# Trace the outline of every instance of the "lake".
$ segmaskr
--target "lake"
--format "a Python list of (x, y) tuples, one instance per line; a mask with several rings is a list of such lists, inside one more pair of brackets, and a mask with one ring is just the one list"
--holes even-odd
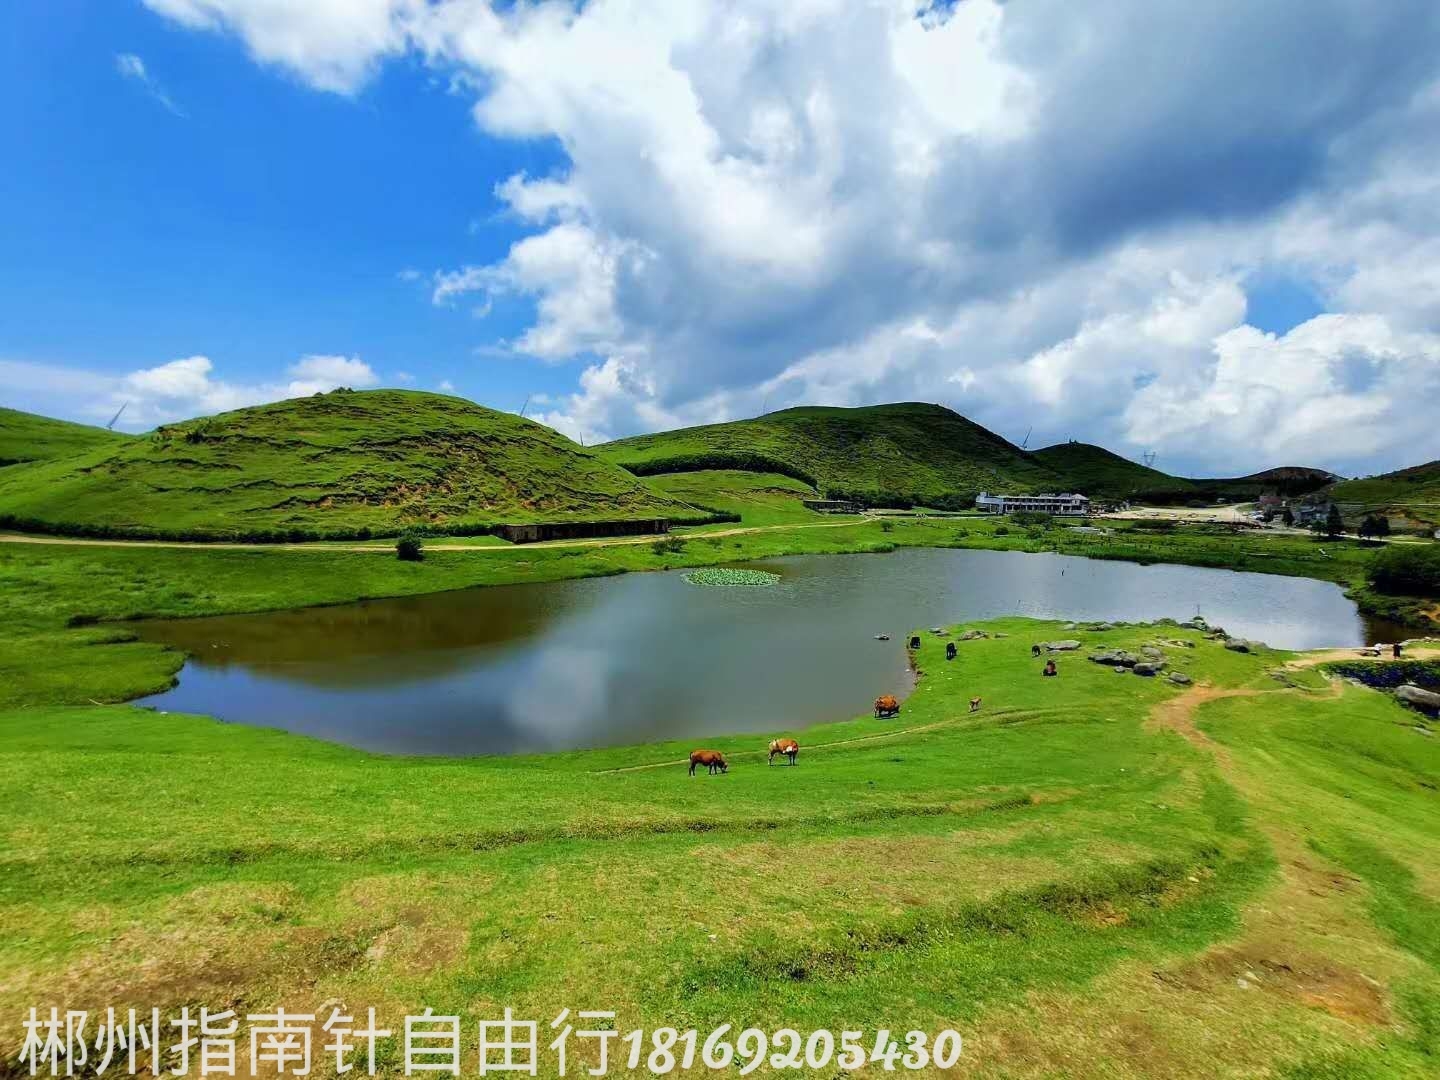
[(743, 564), (783, 575), (780, 584), (767, 588), (713, 588), (690, 585), (679, 571), (470, 590), (281, 612), (136, 624), (143, 638), (171, 644), (191, 654), (175, 688), (141, 702), (159, 709), (209, 714), (228, 721), (276, 727), (374, 751), (411, 754), (509, 754), (802, 727), (861, 714), (882, 693), (904, 694), (910, 687), (904, 638), (913, 629), (1006, 615), (1089, 620), (1187, 619), (1198, 613), (1231, 633), (1287, 648), (1346, 646), (1384, 637), (1389, 628), (1367, 625), (1337, 586), (1316, 580), (1170, 565), (1142, 565), (1045, 554), (911, 548), (885, 554), (795, 556)]

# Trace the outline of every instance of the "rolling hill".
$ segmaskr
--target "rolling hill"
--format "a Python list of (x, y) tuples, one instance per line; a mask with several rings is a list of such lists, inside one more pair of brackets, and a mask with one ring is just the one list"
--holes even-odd
[(1311, 493), (1335, 481), (1335, 476), (1323, 470), (1292, 466), (1280, 467), (1234, 478), (1183, 478), (1137, 463), (1098, 446), (1070, 441), (1034, 451), (1034, 456), (1065, 477), (1070, 486), (1094, 498), (1121, 498), (1165, 504), (1194, 500), (1209, 502), (1219, 500), (1239, 502), (1253, 500), (1266, 493), (1296, 496)]
[(104, 428), (74, 423), (7, 408), (0, 408), (0, 467), (26, 462), (51, 460), (105, 447), (115, 448), (131, 437)]
[(1094, 498), (1195, 498), (1195, 483), (1135, 462), (1096, 445), (1071, 441), (1043, 448), (1034, 452), (1034, 457), (1065, 478), (1066, 486)]
[(1336, 475), (1321, 469), (1297, 466), (1282, 466), (1239, 477), (1194, 479), (1188, 481), (1206, 497), (1236, 501), (1253, 500), (1264, 494), (1278, 494), (1289, 498), (1313, 493), (1336, 481)]
[(1339, 506), (1348, 521), (1358, 519), (1369, 513), (1382, 513), (1390, 517), (1396, 527), (1434, 527), (1440, 524), (1440, 459), (1420, 465), (1368, 478), (1339, 481), (1329, 491), (1330, 496)]
[(164, 426), (151, 433), (62, 459), (11, 466), (0, 472), (0, 515), (11, 523), (73, 533), (238, 536), (263, 531), (328, 532), (355, 536), (362, 528), (381, 534), (419, 523), (455, 528), (468, 523), (693, 515), (697, 512), (545, 426), (452, 397), (402, 390), (336, 391)]
[(822, 493), (920, 496), (932, 502), (945, 495), (958, 502), (970, 502), (980, 490), (1034, 491), (1064, 486), (1064, 478), (1008, 441), (942, 406), (917, 402), (855, 408), (797, 407), (744, 420), (623, 439), (597, 447), (598, 454), (641, 476), (719, 469), (735, 469), (784, 475), (811, 485)]

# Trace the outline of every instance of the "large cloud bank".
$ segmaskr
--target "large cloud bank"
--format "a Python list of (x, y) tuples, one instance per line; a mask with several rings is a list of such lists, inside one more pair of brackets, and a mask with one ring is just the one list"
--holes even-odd
[[(154, 10), (189, 27), (239, 35), (252, 55), (327, 93), (357, 94), (382, 64), (407, 53), (444, 72), (474, 99), (474, 123), (498, 138), (558, 140), (569, 163), (559, 175), (509, 177), (495, 192), (531, 229), (498, 264), (434, 268), (434, 302), (485, 304), (501, 292), (533, 299), (534, 323), (502, 347), (544, 361), (582, 364), (574, 393), (546, 404), (548, 423), (595, 438), (809, 402), (941, 401), (1015, 438), (1033, 425), (1040, 440), (1079, 436), (1133, 453), (1157, 448), (1165, 465), (1218, 473), (1290, 461), (1367, 472), (1440, 455), (1440, 7), (1431, 0), (1225, 0), (1185, 5), (1139, 0), (907, 3), (902, 0), (616, 0), (492, 4), (479, 0), (145, 0)], [(1247, 290), (1259, 277), (1299, 280), (1322, 296), (1325, 312), (1276, 335), (1247, 325)]]

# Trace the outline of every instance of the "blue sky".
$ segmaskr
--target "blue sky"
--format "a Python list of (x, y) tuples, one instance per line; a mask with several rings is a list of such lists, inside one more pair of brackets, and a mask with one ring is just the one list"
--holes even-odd
[(279, 5), (270, 0), (19, 0), (0, 9), (0, 135), (11, 149), (0, 175), (0, 403), (102, 423), (124, 402), (129, 428), (341, 385), (439, 388), (531, 416), (585, 442), (806, 403), (942, 402), (1011, 438), (1084, 439), (1191, 474), (1230, 474), (1281, 464), (1310, 464), (1361, 475), (1440, 456), (1440, 87), (1440, 6), (1429, 0), (1219, 0), (1199, 7), (1116, 0), (918, 5), (911, 0), (533, 0), (377, 0)]
[[(419, 388), (449, 382), (464, 395), (499, 408), (518, 409), (529, 392), (558, 392), (574, 385), (575, 365), (476, 358), (474, 347), (512, 337), (528, 322), (533, 304), (519, 297), (495, 305), (485, 320), (474, 319), (471, 305), (436, 307), (424, 282), (402, 280), (403, 271), (500, 259), (522, 230), (492, 193), (495, 183), (518, 171), (547, 174), (561, 161), (553, 140), (496, 140), (480, 132), (469, 119), (469, 100), (448, 92), (445, 80), (413, 61), (389, 65), (354, 98), (316, 92), (296, 78), (254, 65), (238, 39), (187, 32), (138, 4), (30, 0), (0, 8), (0, 136), (15, 150), (0, 175), (0, 356), (118, 374), (201, 353), (231, 377), (255, 381), (281, 377), (286, 366), (306, 353), (358, 356), (388, 385), (407, 372)], [(116, 66), (120, 55), (140, 56), (147, 74), (183, 115), (178, 115)], [(65, 406), (33, 392), (33, 406)]]

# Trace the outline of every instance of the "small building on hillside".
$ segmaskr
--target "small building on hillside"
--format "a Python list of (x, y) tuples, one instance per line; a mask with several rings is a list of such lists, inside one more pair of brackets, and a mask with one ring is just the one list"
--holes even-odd
[(976, 507), (983, 512), (998, 514), (1007, 514), (1019, 512), (1033, 512), (1061, 516), (1086, 516), (1089, 512), (1089, 498), (1079, 494), (993, 495), (983, 492), (976, 499)]
[(1291, 501), (1288, 505), (1292, 513), (1295, 526), (1308, 527), (1318, 522), (1327, 521), (1332, 503), (1328, 500), (1319, 499)]

